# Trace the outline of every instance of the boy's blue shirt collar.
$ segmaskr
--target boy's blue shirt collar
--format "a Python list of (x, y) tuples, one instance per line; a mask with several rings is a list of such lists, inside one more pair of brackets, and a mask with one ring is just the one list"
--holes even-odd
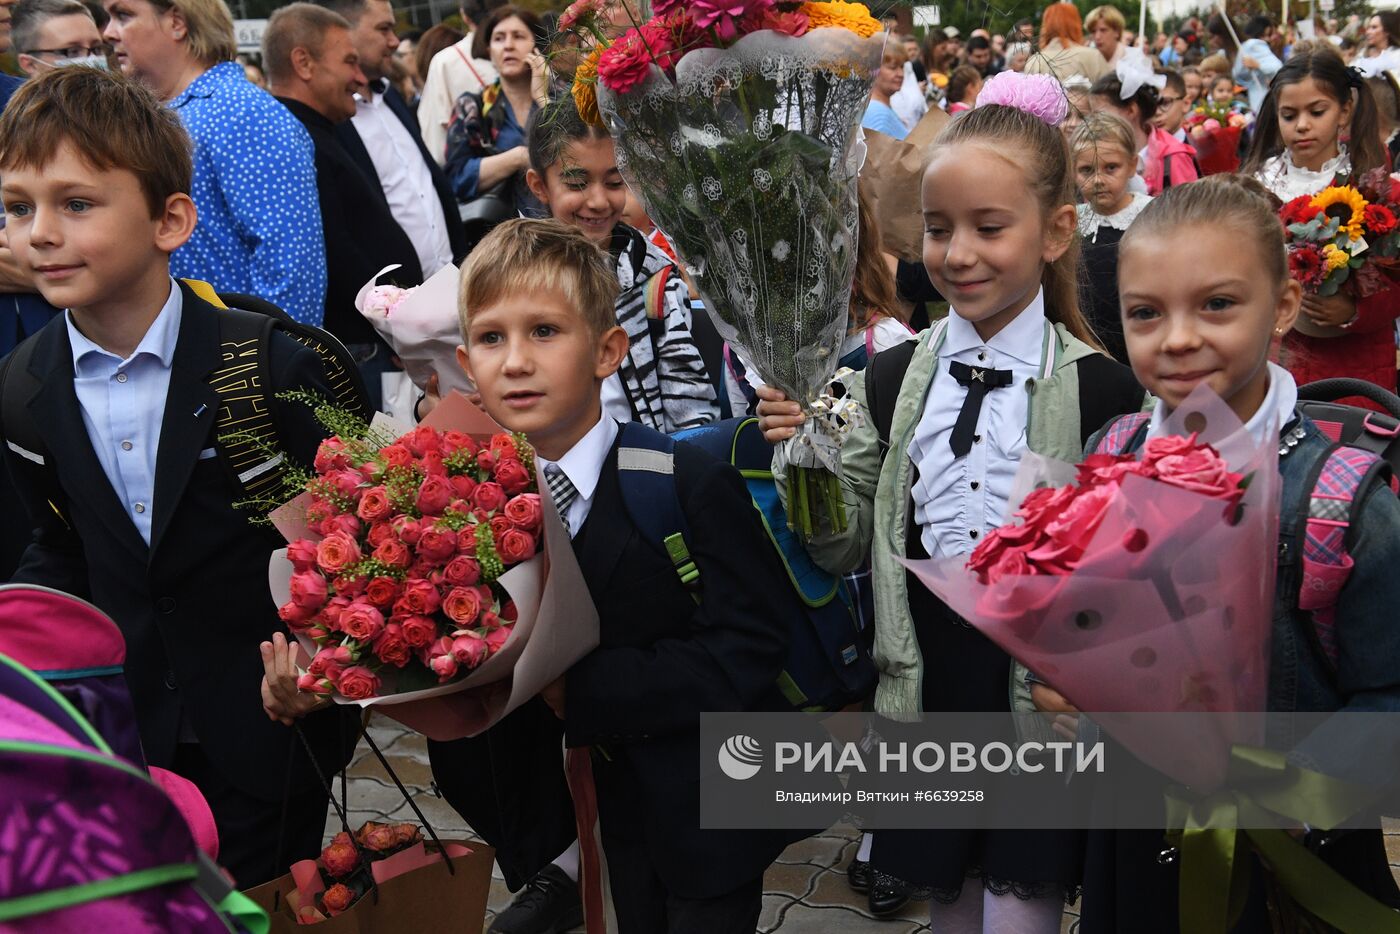
[[(156, 357), (165, 369), (171, 366), (179, 334), (183, 308), (183, 295), (177, 284), (170, 279), (170, 293), (164, 305), (131, 355), (119, 363), (123, 366), (145, 354)], [(80, 332), (73, 321), (71, 310), (65, 310), (64, 315), (70, 343), (75, 374), (81, 376), (82, 361), (93, 353), (116, 359), (116, 355), (95, 344)]]

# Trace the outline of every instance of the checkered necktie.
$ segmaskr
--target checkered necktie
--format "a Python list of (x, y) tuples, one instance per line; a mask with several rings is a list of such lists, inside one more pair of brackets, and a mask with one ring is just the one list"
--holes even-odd
[(567, 522), (566, 518), (569, 508), (578, 496), (578, 490), (558, 465), (551, 463), (545, 466), (544, 473), (546, 482), (560, 518)]

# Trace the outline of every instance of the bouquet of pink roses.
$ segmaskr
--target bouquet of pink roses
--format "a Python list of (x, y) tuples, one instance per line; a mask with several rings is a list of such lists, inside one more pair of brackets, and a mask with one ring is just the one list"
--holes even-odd
[[(303, 494), (273, 513), (272, 520), (289, 540), (288, 548), (273, 556), (270, 578), (281, 616), (311, 658), (299, 688), (347, 703), (388, 705), (386, 713), (438, 740), (478, 733), (553, 680), (597, 644), (597, 619), (567, 536), (552, 505), (542, 500), (532, 450), (523, 436), (505, 433), (460, 395), (447, 397), (426, 422), (413, 430), (386, 429), (382, 416), (363, 437), (344, 432), (322, 443)], [(546, 632), (531, 645), (531, 633)]]
[[(994, 530), (967, 561), (963, 557), (908, 563), (919, 578), (952, 609), (1086, 713), (1146, 763), (1184, 783), (1203, 787), (1222, 781), (1231, 746), (1261, 740), (1274, 586), (1279, 486), (1277, 440), (1256, 441), (1218, 397), (1200, 387), (1167, 419), (1163, 436), (1147, 441), (1139, 457), (1096, 452), (1076, 467), (1027, 454), (1018, 475), (1017, 522)], [(1140, 713), (1186, 713), (1212, 716), (1174, 719), (1133, 717)]]

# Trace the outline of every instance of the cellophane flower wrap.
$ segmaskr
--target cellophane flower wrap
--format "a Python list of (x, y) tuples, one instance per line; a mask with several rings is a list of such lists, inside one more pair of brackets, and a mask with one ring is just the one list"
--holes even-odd
[[(1023, 517), (993, 532), (973, 556), (907, 563), (922, 582), (952, 609), (1088, 715), (1148, 765), (1192, 787), (1214, 787), (1223, 781), (1232, 745), (1262, 742), (1277, 545), (1279, 480), (1276, 430), (1259, 444), (1211, 390), (1199, 388), (1167, 419), (1166, 434), (1132, 459), (1098, 455), (1075, 467), (1029, 453), (1021, 465), (1011, 509)], [(1153, 718), (1149, 729), (1132, 713), (1210, 713), (1211, 718)], [(1204, 722), (1214, 735), (1200, 734)]]
[(561, 674), (597, 644), (597, 617), (565, 531), (552, 504), (542, 496), (531, 449), (523, 436), (506, 433), (457, 393), (447, 397), (424, 423), (409, 431), (380, 415), (363, 436), (344, 431), (322, 443), (304, 493), (271, 516), (290, 544), (271, 558), (270, 584), (282, 618), (310, 659), (299, 683), (301, 690), (360, 706), (382, 705), (388, 715), (438, 740), (479, 733)]
[(1343, 289), (1355, 299), (1364, 299), (1393, 286), (1400, 277), (1400, 183), (1381, 168), (1361, 176), (1354, 184), (1335, 184), (1314, 195), (1302, 196), (1284, 205), (1279, 212), (1286, 229), (1290, 273), (1308, 292), (1322, 296), (1333, 296)]
[(389, 346), (418, 390), (424, 390), (433, 375), (439, 378), (439, 394), (444, 396), (455, 390), (468, 395), (475, 392), (475, 386), (456, 363), (455, 352), (461, 341), (460, 324), (457, 312), (458, 268), (449, 263), (419, 286), (404, 288), (379, 282), (379, 278), (399, 267), (393, 264), (384, 268), (360, 288), (355, 301), (356, 308)]
[(654, 4), (657, 16), (625, 34), (598, 55), (597, 105), (617, 144), (617, 164), (652, 219), (674, 244), (718, 329), (769, 384), (802, 403), (810, 418), (799, 435), (780, 448), (779, 458), (790, 470), (789, 514), (795, 526), (810, 532), (813, 518), (824, 513), (838, 529), (845, 524), (838, 487), (839, 443), (860, 413), (852, 403), (828, 394), (848, 325), (850, 290), (856, 256), (858, 129), (881, 56), (885, 36), (864, 5), (838, 2), (776, 3), (771, 0), (674, 0)]
[(1226, 173), (1237, 171), (1241, 162), (1239, 150), (1242, 136), (1253, 123), (1253, 115), (1246, 110), (1241, 110), (1229, 104), (1205, 101), (1187, 115), (1182, 124), (1196, 150), (1196, 157), (1203, 175)]

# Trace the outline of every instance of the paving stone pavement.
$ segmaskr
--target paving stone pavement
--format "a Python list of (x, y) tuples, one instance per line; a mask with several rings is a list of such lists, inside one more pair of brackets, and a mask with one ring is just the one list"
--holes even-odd
[[(765, 874), (764, 903), (759, 930), (765, 934), (780, 931), (784, 934), (911, 934), (929, 931), (927, 903), (912, 902), (898, 918), (879, 920), (872, 916), (863, 897), (853, 892), (845, 882), (845, 869), (857, 850), (859, 831), (849, 824), (838, 824), (823, 833), (791, 845)], [(425, 738), (385, 718), (376, 715), (368, 731), (439, 836), (471, 840), (475, 836), (459, 815), (432, 792)], [(416, 817), (363, 740), (348, 771), (347, 811), (352, 830), (368, 820), (412, 821)], [(509, 904), (511, 897), (498, 871), (494, 869), (486, 923)], [(1387, 824), (1386, 846), (1391, 865), (1400, 876), (1400, 822)], [(1065, 911), (1062, 931), (1068, 934), (1078, 917), (1074, 907)], [(327, 839), (340, 829), (336, 812), (331, 808), (327, 824)]]

